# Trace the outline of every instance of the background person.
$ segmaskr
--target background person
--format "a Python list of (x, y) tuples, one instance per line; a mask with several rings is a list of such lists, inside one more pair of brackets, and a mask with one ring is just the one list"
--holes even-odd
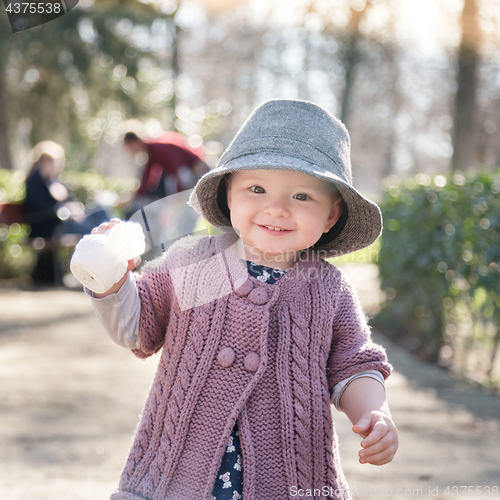
[(148, 157), (147, 162), (141, 175), (140, 184), (134, 196), (130, 212), (131, 213), (153, 202), (173, 194), (193, 188), (200, 177), (208, 171), (208, 166), (203, 160), (201, 150), (195, 151), (189, 147), (184, 137), (176, 132), (167, 132), (155, 139), (144, 141), (135, 132), (127, 132), (124, 137), (124, 147), (130, 154), (135, 155), (140, 152), (146, 153)]
[(64, 234), (83, 235), (89, 233), (94, 226), (109, 219), (109, 215), (105, 210), (100, 208), (87, 213), (82, 203), (75, 200), (70, 190), (60, 181), (59, 176), (65, 165), (65, 155), (63, 147), (53, 141), (43, 141), (35, 146), (30, 155), (33, 162), (25, 182), (25, 198), (23, 202), (26, 220), (31, 228), (30, 239), (40, 238), (40, 244), (38, 245), (37, 262), (32, 273), (32, 278), (36, 284), (61, 284), (62, 276), (62, 270), (57, 257), (57, 248), (60, 238)]

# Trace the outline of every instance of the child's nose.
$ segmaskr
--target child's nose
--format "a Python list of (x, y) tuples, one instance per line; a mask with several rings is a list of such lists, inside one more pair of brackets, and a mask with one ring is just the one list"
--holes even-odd
[(284, 200), (280, 199), (273, 199), (268, 202), (264, 208), (264, 212), (274, 217), (285, 217), (289, 215), (289, 209), (287, 204)]

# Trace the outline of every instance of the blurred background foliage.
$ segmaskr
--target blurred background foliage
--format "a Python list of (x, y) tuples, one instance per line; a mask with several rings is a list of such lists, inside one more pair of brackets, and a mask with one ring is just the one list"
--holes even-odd
[(466, 174), (438, 175), (433, 178), (423, 173), (404, 179), (391, 175), (384, 181), (385, 195), (382, 203), (385, 225), (379, 256), (381, 285), (386, 297), (386, 303), (374, 321), (378, 327), (426, 360), (446, 366), (481, 384), (498, 386), (500, 378), (500, 361), (497, 357), (500, 338), (500, 239), (500, 169), (489, 171), (472, 171)]
[[(369, 197), (383, 203), (386, 222), (380, 250), (380, 273), (387, 300), (378, 320), (380, 325), (426, 359), (449, 366), (482, 383), (498, 383), (498, 278), (498, 174), (500, 157), (500, 3), (496, 0), (96, 0), (80, 0), (76, 9), (49, 23), (13, 36), (4, 13), (0, 17), (0, 203), (23, 198), (18, 185), (29, 168), (28, 152), (40, 140), (54, 140), (64, 146), (67, 158), (64, 178), (79, 200), (88, 205), (101, 201), (111, 206), (133, 189), (141, 167), (139, 159), (126, 156), (121, 145), (123, 134), (131, 129), (145, 137), (159, 137), (164, 130), (176, 130), (186, 135), (191, 146), (206, 148), (208, 163), (213, 166), (248, 114), (265, 99), (274, 97), (308, 99), (326, 107), (345, 122), (351, 134), (354, 185)], [(23, 254), (30, 251), (24, 226), (1, 227), (1, 274), (22, 273)], [(350, 257), (350, 262), (377, 262), (378, 246)]]
[[(10, 225), (0, 224), (0, 279), (6, 279), (29, 276), (29, 273), (34, 262), (35, 255), (33, 249), (29, 248), (25, 245), (29, 237), (30, 228), (25, 224), (21, 224), (15, 223)], [(19, 171), (11, 171), (0, 168), (0, 203), (20, 202), (24, 197), (24, 174)]]
[(383, 178), (391, 174), (403, 175), (465, 169), (473, 165), (499, 165), (500, 66), (499, 62), (500, 6), (495, 0), (238, 0), (82, 0), (72, 12), (49, 23), (14, 36), (10, 31), (5, 14), (0, 21), (0, 164), (2, 168), (25, 168), (29, 147), (48, 136), (66, 148), (69, 168), (86, 170), (91, 167), (110, 175), (136, 175), (136, 170), (119, 146), (128, 121), (135, 118), (145, 135), (159, 136), (163, 130), (177, 130), (187, 135), (193, 147), (204, 143), (214, 163), (250, 111), (268, 97), (307, 98), (327, 107), (347, 124), (352, 136), (353, 169), (358, 188), (377, 196)]

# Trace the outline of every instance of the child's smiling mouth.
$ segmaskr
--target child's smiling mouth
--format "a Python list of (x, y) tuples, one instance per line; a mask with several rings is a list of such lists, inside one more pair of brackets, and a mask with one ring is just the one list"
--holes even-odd
[(281, 228), (273, 226), (265, 225), (260, 225), (258, 226), (270, 233), (278, 234), (279, 233), (288, 233), (292, 231), (290, 230)]

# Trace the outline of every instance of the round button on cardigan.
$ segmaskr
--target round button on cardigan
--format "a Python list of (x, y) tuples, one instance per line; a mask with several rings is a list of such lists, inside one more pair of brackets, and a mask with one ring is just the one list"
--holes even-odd
[(258, 287), (259, 288), (255, 288), (249, 293), (248, 298), (251, 302), (257, 305), (263, 305), (267, 303), (269, 299), (269, 298), (268, 294), (264, 288)]
[(244, 363), (244, 365), (246, 370), (253, 373), (257, 371), (260, 363), (260, 357), (258, 353), (252, 352), (245, 356)]
[(226, 368), (230, 367), (233, 363), (235, 359), (235, 355), (234, 350), (228, 347), (222, 348), (218, 355), (218, 361), (220, 365), (224, 368)]

